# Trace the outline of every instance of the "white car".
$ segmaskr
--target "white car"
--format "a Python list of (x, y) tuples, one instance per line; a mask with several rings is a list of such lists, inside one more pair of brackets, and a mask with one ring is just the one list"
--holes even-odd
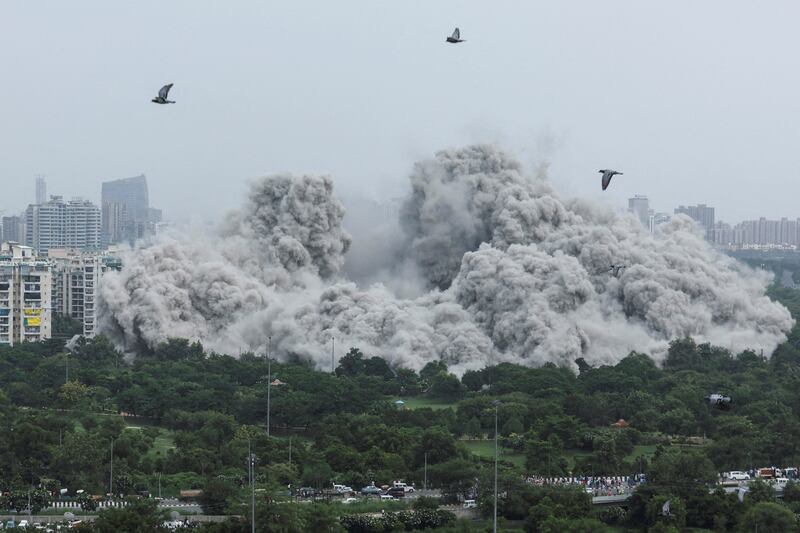
[(749, 480), (751, 479), (749, 474), (745, 472), (739, 471), (732, 471), (728, 473), (727, 478), (736, 481)]
[(380, 500), (392, 500), (395, 498), (391, 495), (387, 494), (383, 494), (381, 495), (380, 496)]
[(354, 503), (358, 501), (358, 499), (353, 497), (350, 497), (343, 499), (342, 503), (347, 504)]
[(30, 523), (26, 520), (21, 520), (17, 526), (19, 528), (27, 528), (29, 524)]

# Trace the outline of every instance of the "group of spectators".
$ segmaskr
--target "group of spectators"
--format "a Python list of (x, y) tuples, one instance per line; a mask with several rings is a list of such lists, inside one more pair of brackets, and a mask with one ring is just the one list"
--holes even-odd
[(629, 476), (588, 476), (566, 477), (552, 477), (530, 476), (525, 479), (527, 483), (539, 486), (581, 486), (585, 488), (586, 492), (590, 494), (594, 497), (601, 496), (609, 496), (629, 494), (641, 484), (645, 482), (645, 477), (643, 473)]

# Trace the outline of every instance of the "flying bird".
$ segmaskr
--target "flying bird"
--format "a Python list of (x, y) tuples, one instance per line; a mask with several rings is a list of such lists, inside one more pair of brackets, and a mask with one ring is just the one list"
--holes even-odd
[(624, 173), (613, 170), (608, 169), (598, 170), (598, 172), (602, 173), (602, 190), (606, 190), (610, 184), (611, 178), (615, 175), (621, 175)]
[(446, 38), (446, 42), (451, 43), (457, 43), (464, 42), (464, 40), (460, 38), (460, 32), (459, 28), (456, 27), (452, 35)]
[(175, 101), (168, 100), (168, 94), (170, 90), (173, 85), (173, 82), (162, 87), (159, 91), (157, 97), (150, 100), (154, 103), (161, 104), (174, 104)]

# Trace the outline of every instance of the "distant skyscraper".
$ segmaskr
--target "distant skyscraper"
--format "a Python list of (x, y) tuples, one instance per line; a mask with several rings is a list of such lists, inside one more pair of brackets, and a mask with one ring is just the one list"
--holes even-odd
[(103, 243), (112, 244), (126, 241), (131, 242), (155, 233), (155, 227), (161, 220), (161, 211), (150, 207), (147, 183), (144, 175), (102, 183), (102, 227)]
[(25, 216), (27, 230), (25, 237), (26, 245), (32, 248), (38, 255), (47, 255), (49, 248), (70, 248), (80, 250), (96, 250), (100, 248), (100, 236), (101, 222), (100, 210), (91, 202), (79, 199), (74, 199), (65, 204), (61, 196), (53, 196), (50, 201), (40, 204), (32, 204), (28, 206)]
[(649, 201), (647, 196), (637, 195), (636, 196), (628, 200), (628, 212), (634, 214), (645, 228), (649, 228), (650, 224), (650, 214)]
[(36, 177), (36, 204), (44, 204), (47, 200), (46, 187), (46, 183), (45, 178), (42, 174)]
[(102, 205), (102, 240), (104, 246), (122, 242), (126, 239), (127, 213), (126, 205), (121, 203), (109, 202)]
[(705, 231), (705, 238), (710, 241), (714, 241), (714, 227), (715, 217), (714, 208), (703, 204), (699, 204), (695, 206), (680, 206), (674, 210), (674, 214), (685, 214), (687, 215), (702, 225)]
[(3, 241), (8, 241), (21, 243), (25, 240), (24, 222), (21, 216), (9, 216), (7, 217), (2, 217), (2, 227)]
[(121, 179), (102, 183), (102, 204), (111, 203), (117, 203), (125, 205), (132, 219), (144, 218), (149, 207), (149, 197), (146, 177), (143, 175), (134, 177)]

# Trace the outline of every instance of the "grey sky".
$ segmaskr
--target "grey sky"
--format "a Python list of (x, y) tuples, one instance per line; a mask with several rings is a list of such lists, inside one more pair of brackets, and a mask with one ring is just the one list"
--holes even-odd
[[(376, 195), (400, 195), (412, 162), (437, 150), (470, 142), (495, 142), (528, 163), (547, 156), (555, 186), (566, 194), (593, 197), (617, 207), (635, 193), (648, 194), (657, 210), (670, 210), (678, 204), (703, 202), (717, 206), (717, 217), (733, 222), (758, 215), (800, 217), (796, 198), (800, 190), (800, 70), (798, 66), (800, 2), (690, 0), (656, 3), (637, 0), (505, 1), (229, 1), (112, 2), (100, 1), (5, 1), (0, 12), (0, 177), (0, 210), (19, 211), (34, 198), (34, 174), (47, 174), (49, 193), (99, 199), (100, 181), (146, 173), (153, 203), (173, 217), (214, 214), (239, 204), (247, 178), (279, 171), (331, 173), (340, 187)], [(174, 106), (157, 106), (148, 102), (166, 82), (173, 82)], [(623, 170), (604, 195), (600, 190), (598, 168)], [(453, 47), (443, 41), (457, 24), (467, 42)]]

